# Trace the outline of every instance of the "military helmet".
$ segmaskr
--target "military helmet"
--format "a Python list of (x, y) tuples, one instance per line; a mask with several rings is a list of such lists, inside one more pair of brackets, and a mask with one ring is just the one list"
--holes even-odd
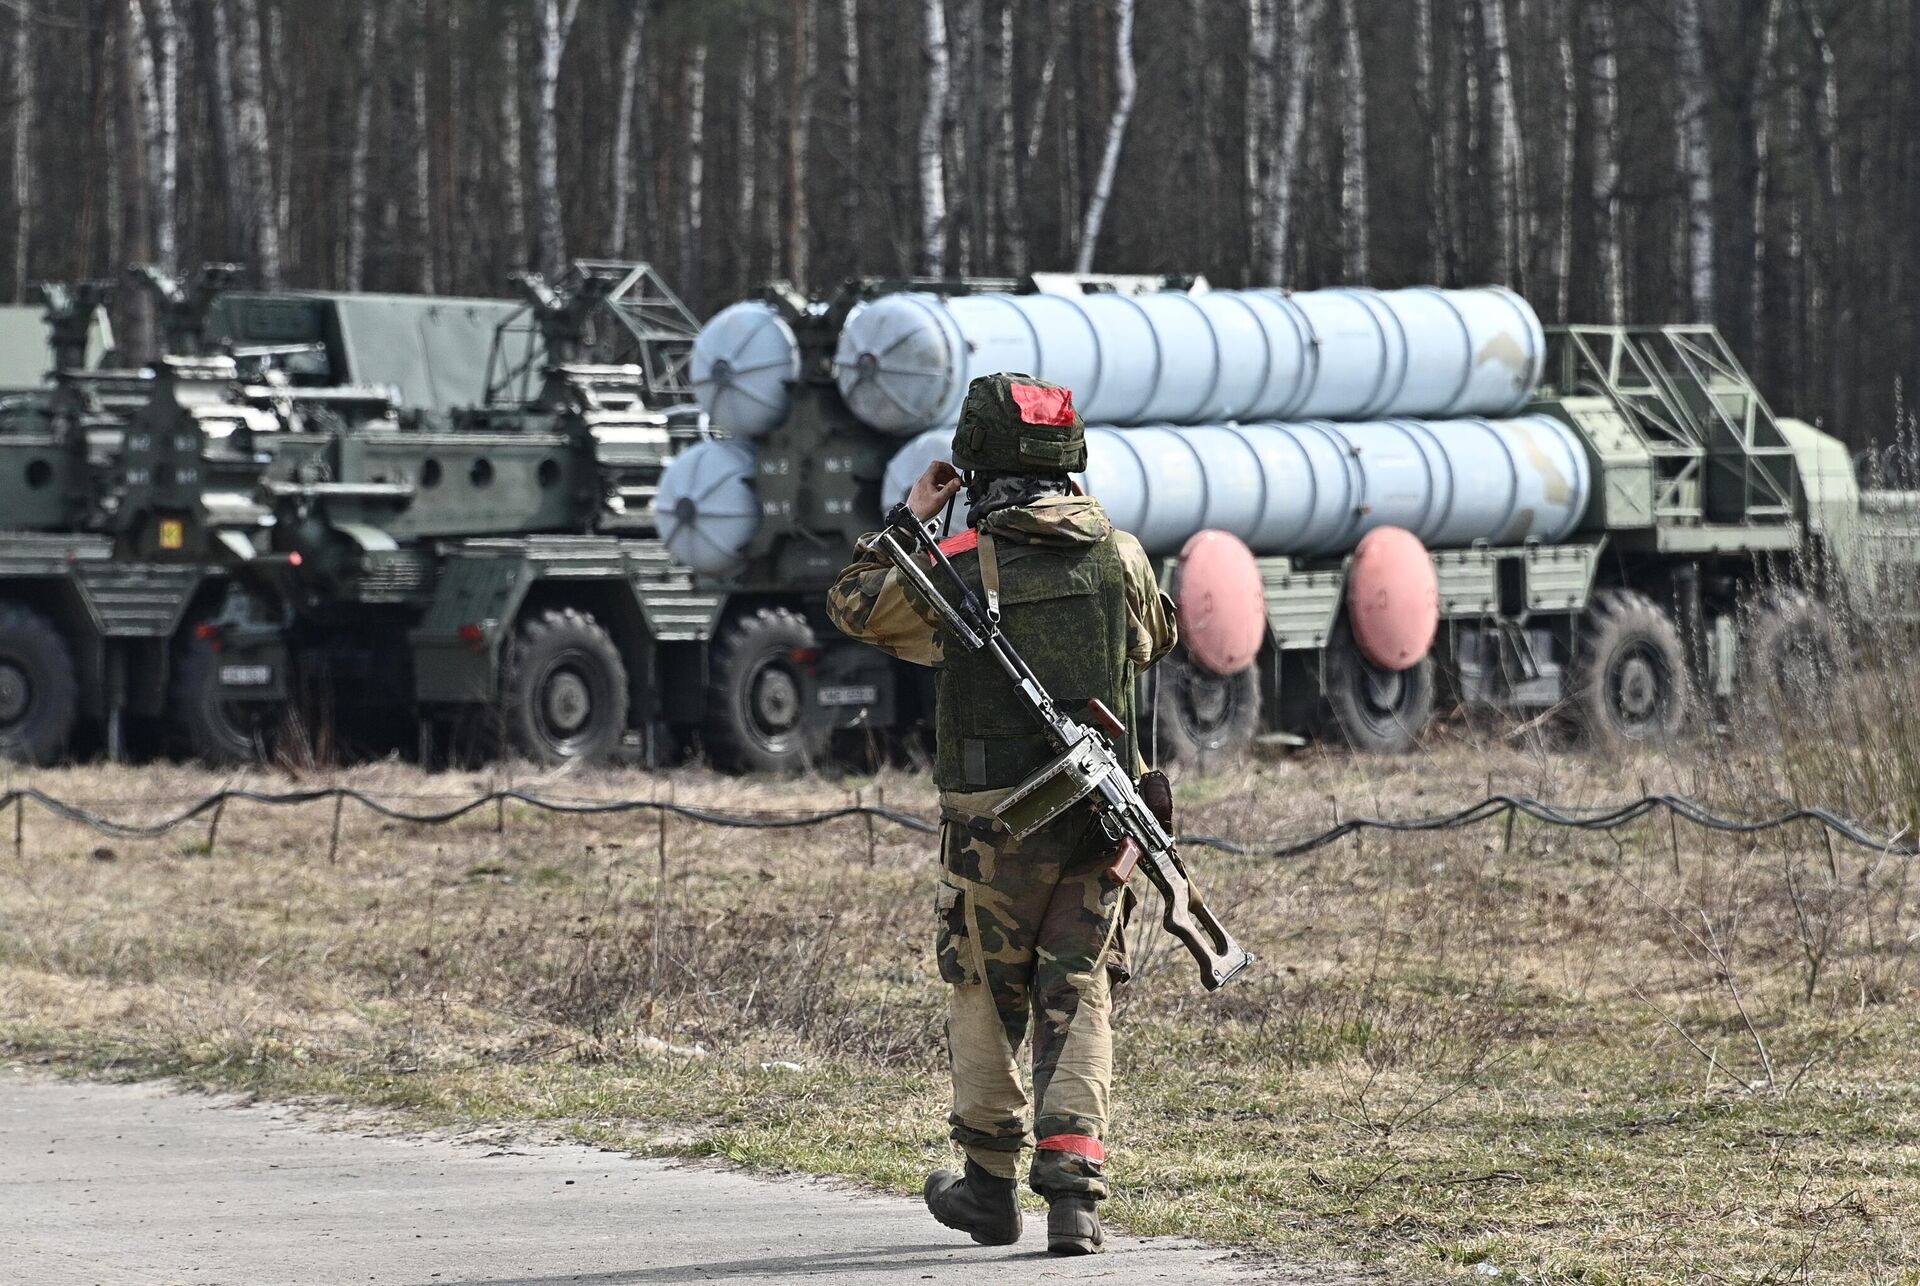
[(952, 445), (952, 463), (959, 468), (1001, 473), (1057, 476), (1084, 471), (1087, 461), (1084, 421), (1074, 408), (1070, 389), (1020, 373), (1003, 372), (976, 378), (969, 384)]

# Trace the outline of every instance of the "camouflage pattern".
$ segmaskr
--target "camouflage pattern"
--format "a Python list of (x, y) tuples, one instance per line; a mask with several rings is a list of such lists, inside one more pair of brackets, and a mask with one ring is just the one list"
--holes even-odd
[(1084, 471), (1087, 461), (1084, 422), (1072, 405), (1070, 389), (1020, 373), (1005, 372), (974, 378), (964, 399), (952, 446), (952, 462), (956, 468), (1041, 476), (1057, 476)]
[[(1110, 847), (1084, 806), (1017, 843), (991, 823), (991, 809), (1006, 790), (965, 791), (943, 790), (942, 872), (936, 896), (936, 955), (941, 978), (952, 985), (948, 1037), (953, 1084), (952, 1136), (976, 1165), (1001, 1178), (1015, 1177), (1022, 1147), (1037, 1144), (1028, 1182), (1039, 1192), (1104, 1197), (1108, 1191), (1102, 1159), (1112, 1070), (1111, 989), (1127, 977), (1124, 923), (1135, 898), (1106, 875)], [(1060, 495), (989, 514), (981, 525), (1006, 547), (1047, 541), (1088, 544), (1109, 541), (1120, 565), (1125, 617), (1123, 636), (1128, 680), (1175, 646), (1174, 606), (1159, 590), (1151, 565), (1134, 536), (1114, 529), (1096, 500)], [(828, 616), (843, 632), (908, 662), (940, 667), (945, 655), (932, 610), (913, 600), (869, 535), (828, 595)], [(1033, 1104), (1021, 1088), (1017, 1056), (1032, 1023)]]
[[(950, 1135), (978, 1166), (1002, 1177), (1014, 1176), (1019, 1150), (1038, 1139), (1028, 1185), (1044, 1195), (1081, 1194), (1100, 1199), (1109, 1194), (1102, 1156), (1112, 1069), (1111, 987), (1124, 972), (1121, 919), (1124, 887), (1106, 873), (1111, 846), (1083, 808), (1019, 842), (992, 826), (989, 810), (1003, 791), (945, 797), (942, 868), (936, 899), (936, 951), (941, 978), (953, 986), (948, 1029), (954, 1096)], [(1031, 1021), (1033, 1104), (1032, 1133), (1016, 1060)]]

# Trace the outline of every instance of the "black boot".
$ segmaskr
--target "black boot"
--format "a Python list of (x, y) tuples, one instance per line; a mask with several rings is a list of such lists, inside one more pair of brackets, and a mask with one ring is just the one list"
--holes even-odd
[(964, 1176), (943, 1169), (930, 1175), (925, 1185), (924, 1194), (928, 1209), (941, 1224), (969, 1234), (975, 1242), (985, 1245), (1005, 1245), (1017, 1242), (1022, 1234), (1022, 1217), (1016, 1193), (1016, 1179), (994, 1177), (969, 1159), (965, 1165)]
[(1096, 1200), (1085, 1195), (1068, 1195), (1049, 1198), (1048, 1231), (1048, 1249), (1051, 1253), (1065, 1255), (1084, 1255), (1098, 1252), (1104, 1240)]

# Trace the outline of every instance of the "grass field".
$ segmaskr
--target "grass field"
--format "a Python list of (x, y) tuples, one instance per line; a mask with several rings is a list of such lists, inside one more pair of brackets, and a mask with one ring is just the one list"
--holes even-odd
[[(1912, 870), (1798, 829), (1746, 839), (1710, 835), (1657, 817), (1605, 836), (1519, 823), (1425, 837), (1365, 835), (1288, 862), (1192, 854), (1217, 909), (1262, 960), (1249, 981), (1209, 998), (1166, 936), (1140, 928), (1141, 976), (1121, 997), (1112, 1217), (1138, 1233), (1185, 1233), (1411, 1281), (1467, 1275), (1542, 1282), (1920, 1282), (1920, 992)], [(0, 1054), (30, 1063), (383, 1106), (438, 1124), (510, 1124), (653, 1152), (725, 1158), (755, 1168), (845, 1175), (905, 1192), (945, 1158), (940, 992), (932, 971), (931, 841), (852, 820), (794, 832), (721, 830), (647, 817), (564, 819), (509, 805), (438, 829), (384, 821), (348, 806), (331, 861), (332, 805), (278, 812), (236, 803), (221, 816), (154, 841), (109, 840), (28, 809), (20, 848), (0, 818)], [(1437, 744), (1403, 761), (1315, 753), (1182, 783), (1182, 829), (1248, 839), (1305, 834), (1348, 814), (1441, 812), (1500, 788), (1577, 806), (1674, 788), (1737, 810), (1807, 794), (1811, 761), (1776, 747), (1634, 759), (1551, 751), (1523, 738)], [(930, 815), (924, 780), (746, 783), (692, 771), (572, 776), (544, 786), (565, 795), (664, 796), (729, 808), (793, 808), (874, 798)], [(17, 773), (15, 779), (124, 817), (155, 817), (226, 779), (163, 766)], [(393, 795), (460, 796), (490, 781), (380, 764), (338, 778)], [(1831, 781), (1832, 801), (1883, 825), (1901, 814), (1864, 784)]]

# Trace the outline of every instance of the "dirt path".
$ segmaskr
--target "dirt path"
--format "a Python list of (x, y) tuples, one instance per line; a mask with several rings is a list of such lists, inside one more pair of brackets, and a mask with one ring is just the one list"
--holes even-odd
[(721, 1170), (637, 1159), (577, 1146), (476, 1144), (329, 1129), (287, 1109), (171, 1092), (161, 1086), (60, 1082), (0, 1069), (0, 1277), (32, 1282), (355, 1283), (774, 1283), (836, 1277), (875, 1282), (1256, 1281), (1259, 1267), (1222, 1250), (1169, 1240), (1118, 1239), (1104, 1256), (1062, 1260), (1044, 1254), (1044, 1228), (1030, 1217), (1024, 1242), (1005, 1249), (976, 1248), (933, 1224), (917, 1202), (866, 1195), (818, 1181), (771, 1182)]

